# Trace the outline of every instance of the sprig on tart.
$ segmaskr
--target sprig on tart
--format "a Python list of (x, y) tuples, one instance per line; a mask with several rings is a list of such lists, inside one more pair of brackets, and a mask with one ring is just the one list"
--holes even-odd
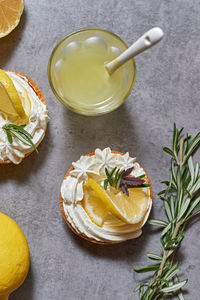
[(129, 193), (128, 188), (143, 187), (147, 187), (151, 186), (149, 184), (145, 184), (145, 180), (141, 178), (145, 177), (145, 174), (137, 177), (133, 176), (131, 176), (131, 172), (133, 171), (133, 167), (129, 168), (126, 170), (120, 170), (120, 168), (114, 167), (110, 173), (106, 167), (105, 169), (105, 173), (107, 177), (104, 181), (104, 188), (106, 191), (109, 183), (110, 185), (110, 186), (114, 187), (117, 189), (121, 189), (122, 192), (128, 196), (129, 196)]
[(33, 147), (36, 152), (39, 153), (37, 148), (36, 147), (36, 146), (32, 141), (33, 138), (31, 134), (30, 134), (23, 128), (27, 125), (19, 125), (11, 124), (7, 124), (2, 127), (2, 128), (6, 134), (9, 142), (11, 145), (13, 142), (13, 137), (15, 137), (25, 144)]

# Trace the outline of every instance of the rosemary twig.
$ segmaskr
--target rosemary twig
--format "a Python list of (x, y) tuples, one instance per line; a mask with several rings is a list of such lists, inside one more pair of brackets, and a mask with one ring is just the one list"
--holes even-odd
[(6, 134), (9, 142), (11, 145), (13, 141), (13, 137), (15, 137), (17, 138), (25, 144), (33, 147), (36, 152), (38, 153), (38, 151), (35, 145), (32, 141), (32, 139), (33, 137), (23, 128), (27, 125), (19, 125), (11, 124), (7, 124), (2, 127)]
[(107, 177), (104, 181), (104, 189), (106, 190), (109, 184), (117, 189), (121, 189), (122, 192), (128, 196), (129, 196), (129, 193), (128, 188), (148, 187), (151, 185), (147, 184), (146, 184), (144, 179), (141, 178), (145, 177), (145, 174), (141, 176), (136, 177), (131, 175), (131, 173), (133, 169), (133, 167), (126, 170), (121, 170), (120, 172), (120, 168), (114, 167), (110, 173), (106, 167), (105, 169), (105, 173)]
[(147, 256), (152, 260), (157, 262), (155, 265), (140, 269), (133, 269), (139, 273), (154, 271), (152, 277), (148, 280), (140, 283), (136, 288), (139, 292), (139, 296), (140, 300), (148, 300), (165, 299), (165, 297), (176, 294), (179, 299), (183, 300), (184, 298), (181, 288), (187, 283), (187, 279), (180, 281), (178, 277), (178, 273), (179, 267), (178, 262), (174, 262), (176, 251), (184, 237), (184, 232), (187, 222), (194, 216), (200, 214), (200, 197), (198, 193), (200, 189), (200, 167), (198, 162), (194, 165), (192, 157), (193, 153), (200, 145), (200, 131), (193, 139), (188, 135), (181, 137), (183, 128), (179, 131), (174, 123), (173, 142), (172, 149), (165, 147), (162, 149), (171, 156), (171, 163), (168, 181), (163, 181), (166, 187), (159, 194), (161, 199), (164, 203), (165, 211), (168, 220), (153, 219), (149, 221), (150, 224), (162, 227), (161, 238), (161, 255), (151, 253), (147, 253)]

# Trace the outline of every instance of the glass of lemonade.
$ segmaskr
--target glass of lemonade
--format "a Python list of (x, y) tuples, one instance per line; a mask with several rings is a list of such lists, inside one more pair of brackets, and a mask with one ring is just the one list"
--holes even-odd
[(135, 60), (131, 59), (117, 70), (110, 76), (104, 65), (126, 50), (128, 47), (118, 36), (108, 31), (100, 29), (95, 29), (91, 28), (78, 31), (70, 34), (60, 41), (54, 49), (51, 55), (48, 66), (48, 74), (50, 85), (54, 93), (60, 102), (73, 111), (84, 115), (93, 116), (107, 113), (119, 107), (125, 100), (133, 88), (136, 73)]

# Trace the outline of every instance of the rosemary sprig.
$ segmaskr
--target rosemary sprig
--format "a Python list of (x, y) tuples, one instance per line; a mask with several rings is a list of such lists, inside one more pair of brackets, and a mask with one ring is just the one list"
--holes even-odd
[(13, 141), (13, 137), (15, 137), (17, 138), (25, 144), (33, 147), (36, 152), (38, 153), (38, 151), (35, 145), (32, 141), (32, 135), (27, 132), (24, 128), (27, 125), (19, 125), (11, 124), (7, 124), (2, 127), (6, 134), (9, 142), (11, 145)]
[(114, 187), (117, 189), (122, 189), (120, 190), (128, 196), (129, 196), (129, 193), (128, 188), (145, 187), (149, 187), (150, 185), (145, 183), (145, 180), (141, 178), (145, 177), (145, 175), (140, 176), (136, 177), (130, 175), (133, 169), (133, 167), (126, 170), (121, 170), (120, 172), (120, 168), (114, 167), (110, 173), (106, 167), (105, 169), (105, 173), (107, 177), (104, 181), (104, 189), (106, 190), (108, 186), (109, 183), (110, 185), (110, 186)]
[(161, 183), (165, 184), (165, 188), (159, 193), (161, 200), (163, 201), (167, 220), (153, 219), (149, 221), (150, 224), (161, 227), (161, 255), (151, 253), (147, 253), (148, 257), (156, 262), (154, 265), (139, 269), (134, 268), (135, 272), (141, 273), (153, 271), (154, 272), (152, 276), (149, 280), (141, 282), (136, 288), (139, 292), (139, 300), (149, 300), (164, 299), (167, 297), (175, 294), (180, 300), (184, 299), (183, 293), (181, 289), (187, 283), (187, 279), (180, 281), (178, 277), (179, 265), (175, 260), (175, 252), (180, 245), (184, 237), (185, 227), (188, 221), (194, 216), (200, 214), (200, 197), (198, 192), (200, 191), (200, 166), (198, 162), (194, 164), (192, 157), (195, 151), (200, 145), (200, 131), (193, 139), (187, 134), (184, 138), (182, 135), (183, 128), (179, 131), (174, 123), (173, 142), (172, 149), (165, 147), (162, 149), (171, 156), (171, 162), (168, 181), (164, 181)]

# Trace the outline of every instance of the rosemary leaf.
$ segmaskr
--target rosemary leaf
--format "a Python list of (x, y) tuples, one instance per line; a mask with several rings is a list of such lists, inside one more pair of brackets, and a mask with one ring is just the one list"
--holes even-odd
[(162, 257), (158, 255), (152, 253), (148, 253), (146, 254), (147, 256), (148, 257), (153, 260), (162, 260)]
[(170, 155), (174, 157), (174, 152), (167, 147), (164, 147), (163, 150), (164, 151)]
[(108, 184), (108, 179), (104, 180), (104, 188), (106, 191)]
[(141, 185), (137, 185), (131, 186), (133, 185), (127, 185), (129, 189), (130, 188), (138, 188), (145, 187), (143, 188), (148, 187), (150, 187), (150, 184), (139, 184)]
[(30, 144), (27, 140), (28, 139), (25, 139), (23, 135), (20, 135), (16, 130), (16, 132), (12, 130), (8, 131), (11, 133), (9, 134), (13, 134), (11, 135), (17, 138), (25, 144), (27, 145), (31, 145)]
[(12, 137), (12, 136), (9, 131), (5, 131), (9, 142), (11, 145), (13, 140)]
[(151, 271), (159, 270), (159, 265), (153, 265), (155, 266), (144, 267), (146, 268), (135, 269), (134, 267), (134, 271), (138, 273), (150, 272)]
[(178, 290), (182, 288), (187, 282), (187, 280), (183, 280), (183, 281), (177, 283), (169, 287), (168, 287), (161, 289), (161, 292), (166, 293), (173, 292)]
[(112, 177), (117, 168), (116, 166), (115, 169), (114, 167), (110, 174), (110, 177)]
[(165, 278), (168, 282), (169, 284), (169, 280), (173, 279), (177, 274), (179, 270), (178, 267), (177, 263), (176, 265), (169, 270), (165, 275)]
[(150, 219), (148, 222), (149, 224), (157, 226), (164, 227), (168, 225), (168, 223), (166, 221), (157, 219)]
[(138, 178), (144, 178), (145, 176), (145, 174), (143, 174), (137, 177)]

